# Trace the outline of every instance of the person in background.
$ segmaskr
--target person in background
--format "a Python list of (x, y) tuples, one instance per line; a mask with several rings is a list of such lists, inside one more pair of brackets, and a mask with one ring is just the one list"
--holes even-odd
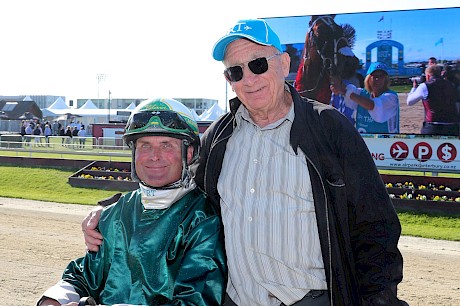
[(52, 130), (49, 125), (50, 124), (46, 124), (44, 129), (44, 133), (43, 131), (45, 138), (46, 146), (49, 147), (50, 145), (50, 138), (48, 137), (52, 136)]
[(437, 59), (434, 57), (430, 57), (428, 60), (428, 67), (435, 65), (437, 65)]
[(427, 61), (426, 65), (424, 62), (420, 66), (422, 73), (418, 81), (420, 83), (422, 83), (426, 81), (425, 69), (430, 66), (435, 65), (437, 65), (437, 59), (434, 57), (430, 57)]
[(24, 119), (23, 121), (22, 119), (20, 129), (20, 134), (22, 138), (22, 142), (25, 142), (26, 129), (27, 125)]
[[(336, 94), (332, 92), (331, 97), (330, 104), (338, 110), (349, 119), (352, 124), (355, 125), (356, 123), (356, 113), (355, 109), (346, 106), (344, 100), (345, 100), (345, 96), (341, 94)], [(352, 84), (357, 87), (361, 87), (364, 86), (364, 83), (360, 81), (363, 80), (361, 75), (359, 73), (355, 73), (350, 77), (351, 78), (343, 79), (343, 81), (345, 85)], [(361, 78), (357, 77), (361, 76)]]
[(61, 128), (62, 125), (56, 120), (55, 119), (52, 125), (53, 136), (59, 136), (59, 132)]
[(407, 105), (411, 106), (422, 100), (424, 108), (424, 121), (421, 130), (421, 134), (435, 135), (458, 136), (460, 131), (459, 124), (460, 119), (456, 104), (457, 93), (455, 88), (452, 83), (441, 77), (441, 67), (437, 65), (433, 65), (425, 68), (426, 81), (419, 85), (414, 79), (413, 86), (407, 97)]
[(65, 143), (66, 147), (68, 145), (70, 146), (72, 138), (72, 130), (70, 126), (67, 126), (67, 128), (65, 132)]
[(39, 123), (35, 124), (35, 127), (33, 131), (34, 139), (34, 144), (36, 147), (41, 146), (41, 137), (43, 134), (42, 128), (41, 127)]
[(63, 146), (65, 145), (66, 135), (66, 131), (62, 125), (61, 126), (59, 131), (59, 135), (61, 139), (61, 145)]
[[(344, 65), (342, 73), (342, 80), (345, 85), (352, 84), (356, 87), (364, 87), (364, 79), (361, 74), (356, 71), (362, 67), (357, 59), (355, 64), (350, 64), (354, 62), (350, 62), (348, 65)], [(345, 105), (344, 99), (345, 99), (344, 95), (332, 92), (331, 95), (330, 105), (331, 105), (348, 118), (353, 125), (357, 124), (356, 123), (356, 111), (352, 108)], [(349, 56), (355, 57), (353, 53), (350, 48), (349, 52), (350, 52)], [(334, 81), (335, 77), (331, 80)]]
[(400, 125), (399, 118), (400, 114), (399, 99), (397, 93), (389, 89), (390, 81), (386, 65), (380, 62), (374, 62), (369, 66), (366, 77), (364, 81), (365, 88), (358, 88), (352, 84), (346, 85), (344, 81), (336, 80), (331, 85), (332, 92), (345, 96), (345, 105), (356, 110), (356, 128), (361, 133), (399, 133), (400, 129)]
[(132, 113), (126, 125), (124, 140), (132, 150), (132, 179), (139, 182), (139, 189), (117, 197), (114, 204), (107, 206), (102, 213), (98, 229), (105, 237), (98, 253), (89, 252), (83, 257), (69, 263), (60, 281), (44, 293), (36, 305), (69, 305), (89, 296), (98, 304), (111, 305), (122, 303), (137, 305), (222, 305), (227, 277), (223, 230), (218, 207), (207, 202), (205, 193), (196, 186), (188, 166), (198, 157), (200, 145), (198, 127), (190, 110), (176, 100), (162, 99), (145, 100)]
[(79, 128), (76, 126), (71, 126), (72, 140), (72, 146), (73, 148), (77, 148), (78, 146), (78, 138)]
[[(223, 115), (208, 128), (201, 138), (202, 149), (199, 160), (193, 166), (196, 184), (204, 189), (212, 203), (220, 206), (224, 227), (229, 274), (225, 306), (283, 305), (405, 305), (397, 297), (397, 286), (402, 280), (403, 259), (397, 247), (401, 231), (399, 220), (379, 173), (363, 139), (347, 118), (331, 106), (316, 101), (304, 99), (285, 79), (289, 74), (290, 58), (287, 53), (283, 53), (279, 38), (263, 19), (239, 20), (213, 47), (213, 58), (224, 63), (224, 76), (237, 96), (230, 101), (230, 112)], [(88, 250), (97, 251), (103, 237), (95, 230), (99, 217), (96, 209), (81, 222)]]
[(80, 130), (79, 130), (77, 135), (79, 139), (79, 146), (80, 148), (84, 148), (85, 147), (86, 137), (86, 131), (84, 125), (81, 125)]
[(31, 122), (27, 122), (29, 123), (24, 123), (26, 124), (25, 133), (25, 145), (29, 145), (30, 147), (31, 140), (33, 133), (34, 129), (33, 128), (33, 124), (32, 126)]

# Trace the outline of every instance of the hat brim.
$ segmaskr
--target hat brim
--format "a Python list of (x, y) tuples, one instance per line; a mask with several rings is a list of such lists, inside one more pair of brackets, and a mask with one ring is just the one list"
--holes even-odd
[(369, 72), (368, 71), (368, 75), (369, 75), (375, 72), (376, 71), (382, 71), (386, 74), (389, 75), (387, 71), (386, 70), (381, 68), (378, 68), (373, 70)]

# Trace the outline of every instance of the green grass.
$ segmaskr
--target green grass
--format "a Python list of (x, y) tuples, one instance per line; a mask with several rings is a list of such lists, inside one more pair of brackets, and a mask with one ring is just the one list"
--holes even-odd
[[(94, 205), (100, 200), (109, 197), (118, 191), (103, 190), (72, 187), (68, 182), (68, 178), (75, 172), (69, 170), (42, 168), (37, 168), (14, 166), (0, 166), (0, 176), (2, 179), (0, 186), (0, 196), (4, 197), (17, 198), (64, 203), (90, 205)], [(434, 216), (404, 212), (400, 212), (399, 215), (401, 222), (403, 235), (413, 236), (436, 239), (460, 241), (460, 218), (438, 216)]]
[(460, 218), (449, 217), (429, 216), (425, 214), (405, 213), (398, 213), (402, 227), (402, 234), (404, 235), (436, 239), (460, 241)]
[(111, 191), (103, 190), (72, 187), (68, 182), (68, 178), (75, 172), (66, 170), (42, 168), (35, 168), (11, 166), (0, 166), (0, 175), (2, 182), (0, 185), (0, 196), (5, 197), (64, 203), (94, 205), (100, 200), (109, 197), (118, 191)]
[(390, 89), (398, 93), (409, 93), (412, 87), (412, 84), (408, 85), (395, 85), (390, 87)]

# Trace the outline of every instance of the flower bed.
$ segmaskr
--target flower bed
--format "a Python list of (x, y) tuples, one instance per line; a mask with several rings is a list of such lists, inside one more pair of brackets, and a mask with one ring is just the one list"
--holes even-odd
[(452, 215), (460, 215), (460, 179), (453, 178), (437, 177), (413, 176), (391, 175), (381, 175), (384, 181), (388, 192), (396, 209), (401, 210), (407, 210), (428, 213), (432, 213)]
[(69, 184), (74, 187), (90, 188), (94, 188), (107, 190), (126, 191), (134, 190), (138, 188), (138, 183), (131, 180), (131, 171), (129, 162), (124, 163), (122, 162), (106, 162), (94, 161), (69, 177)]

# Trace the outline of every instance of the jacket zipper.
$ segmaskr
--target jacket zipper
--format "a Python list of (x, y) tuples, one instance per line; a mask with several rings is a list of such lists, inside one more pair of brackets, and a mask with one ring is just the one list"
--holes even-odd
[(328, 204), (329, 202), (326, 191), (321, 174), (320, 173), (316, 166), (307, 155), (306, 153), (301, 150), (304, 155), (306, 160), (313, 168), (320, 179), (322, 189), (324, 198), (325, 200), (325, 214), (327, 229), (328, 248), (329, 256), (329, 262), (327, 263), (329, 267), (329, 285), (328, 283), (329, 289), (329, 301), (331, 306), (333, 306), (334, 305), (332, 297), (333, 297), (332, 287), (333, 289), (332, 282), (333, 275), (332, 270), (332, 251), (330, 235), (330, 225), (328, 215)]

